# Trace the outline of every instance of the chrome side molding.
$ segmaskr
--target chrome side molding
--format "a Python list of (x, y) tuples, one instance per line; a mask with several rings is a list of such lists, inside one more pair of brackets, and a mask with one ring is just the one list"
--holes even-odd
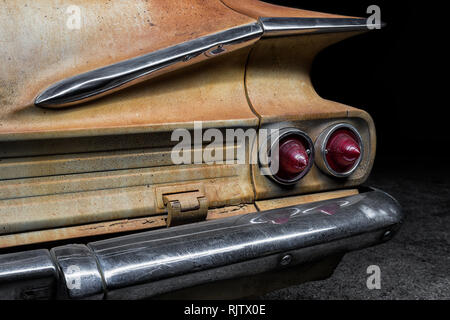
[(359, 31), (369, 30), (367, 26), (367, 20), (363, 18), (290, 18), (268, 17), (261, 18), (258, 18), (264, 30), (264, 37), (295, 35), (304, 34), (328, 33)]
[(332, 32), (361, 31), (368, 30), (365, 18), (271, 18), (267, 18), (260, 18), (257, 22), (233, 28), (220, 32), (195, 39), (163, 49), (74, 76), (60, 81), (50, 86), (37, 96), (34, 102), (36, 106), (50, 108), (60, 108), (80, 104), (95, 99), (157, 76), (183, 67), (187, 65), (199, 62), (244, 47), (252, 45), (262, 37), (267, 37)]
[(263, 29), (259, 23), (252, 23), (202, 37), (137, 57), (74, 76), (55, 83), (38, 95), (35, 101), (35, 106), (54, 108), (69, 106), (85, 102), (119, 90), (162, 74), (212, 57), (244, 47), (258, 40), (263, 35)]
[(216, 281), (243, 277), (275, 270), (281, 270), (288, 265), (282, 258), (289, 255), (289, 266), (298, 265), (337, 253), (344, 253), (387, 241), (396, 233), (404, 218), (398, 202), (382, 191), (372, 189), (357, 195), (281, 208), (222, 219), (190, 224), (171, 228), (138, 233), (90, 243), (86, 245), (67, 245), (50, 249), (51, 259), (48, 250), (42, 250), (0, 255), (0, 299), (15, 299), (34, 298), (33, 293), (42, 298), (85, 299), (131, 299), (146, 298), (181, 289)]

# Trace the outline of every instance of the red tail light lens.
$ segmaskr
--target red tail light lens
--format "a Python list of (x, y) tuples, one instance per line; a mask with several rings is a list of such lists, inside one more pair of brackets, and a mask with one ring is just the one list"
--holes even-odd
[(277, 174), (277, 176), (283, 179), (288, 180), (294, 179), (305, 170), (308, 166), (309, 162), (309, 158), (308, 154), (307, 147), (303, 141), (296, 137), (288, 137), (280, 141), (279, 150), (279, 171)]
[(336, 177), (349, 177), (356, 169), (362, 160), (363, 154), (363, 145), (361, 136), (355, 127), (347, 123), (340, 123), (325, 129), (319, 136), (316, 141), (316, 148), (320, 150), (320, 157), (316, 157), (316, 164), (323, 172)]
[(325, 173), (337, 177), (347, 177), (355, 172), (362, 160), (364, 151), (364, 147), (362, 138), (357, 129), (352, 125), (348, 123), (340, 123), (329, 127), (322, 131), (315, 143), (317, 149), (320, 150), (320, 156), (316, 157), (316, 166)]
[(308, 135), (302, 131), (296, 128), (289, 127), (276, 130), (261, 144), (259, 151), (259, 161), (261, 173), (278, 183), (284, 185), (292, 185), (296, 183), (308, 173), (314, 162), (314, 144)]
[(326, 145), (326, 159), (328, 164), (330, 168), (339, 173), (344, 173), (350, 171), (358, 162), (360, 158), (361, 154), (361, 147), (358, 139), (354, 132), (346, 128), (342, 128), (337, 130), (330, 136)]
[(280, 130), (279, 135), (272, 136), (271, 143), (270, 157), (271, 167), (270, 166), (271, 173), (270, 177), (279, 183), (287, 185), (294, 184), (307, 174), (311, 167), (314, 161), (314, 146), (309, 136), (300, 130), (295, 128), (285, 128)]

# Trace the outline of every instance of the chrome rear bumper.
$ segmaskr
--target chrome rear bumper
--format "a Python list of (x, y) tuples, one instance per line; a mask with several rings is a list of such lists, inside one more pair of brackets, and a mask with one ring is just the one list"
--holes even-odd
[(400, 226), (403, 216), (399, 205), (392, 197), (381, 191), (372, 189), (358, 195), (288, 207), (217, 220), (124, 236), (82, 245), (68, 245), (46, 250), (38, 250), (8, 254), (0, 256), (0, 299), (54, 298), (85, 299), (127, 299), (146, 298), (185, 288), (220, 280), (237, 278), (301, 264), (333, 254), (346, 252), (377, 244), (388, 240)]

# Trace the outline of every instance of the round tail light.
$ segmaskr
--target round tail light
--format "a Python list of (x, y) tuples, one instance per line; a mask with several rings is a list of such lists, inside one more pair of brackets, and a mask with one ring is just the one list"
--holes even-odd
[(352, 126), (348, 124), (339, 124), (324, 131), (317, 140), (318, 146), (316, 145), (321, 151), (321, 157), (316, 160), (317, 166), (327, 173), (337, 177), (345, 177), (351, 175), (357, 167), (362, 159), (363, 147), (361, 137), (356, 129)]
[(298, 182), (301, 178), (305, 176), (310, 169), (314, 161), (314, 147), (310, 138), (303, 132), (295, 128), (285, 128), (280, 130), (277, 136), (272, 135), (270, 139), (270, 146), (267, 151), (269, 160), (269, 168), (270, 172), (269, 176), (277, 182), (281, 184), (289, 185)]

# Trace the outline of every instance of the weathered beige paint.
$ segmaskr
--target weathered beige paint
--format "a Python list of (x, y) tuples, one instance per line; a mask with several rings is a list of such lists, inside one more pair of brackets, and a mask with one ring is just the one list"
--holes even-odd
[[(35, 107), (33, 101), (37, 94), (49, 85), (66, 77), (205, 35), (252, 22), (260, 15), (267, 15), (270, 7), (275, 16), (328, 16), (301, 10), (277, 8), (252, 1), (243, 6), (236, 1), (202, 0), (165, 1), (45, 0), (37, 2), (7, 0), (0, 8), (0, 57), (5, 60), (0, 65), (0, 247), (4, 247), (165, 226), (166, 209), (158, 205), (158, 189), (190, 183), (203, 185), (210, 204), (209, 219), (255, 211), (255, 200), (270, 199), (267, 208), (277, 202), (276, 198), (334, 189), (352, 188), (363, 182), (370, 172), (375, 152), (375, 134), (372, 119), (363, 111), (321, 98), (315, 92), (309, 77), (310, 65), (316, 53), (328, 45), (351, 35), (320, 35), (263, 40), (256, 45), (157, 78), (81, 106), (62, 110), (48, 110)], [(296, 187), (288, 189), (280, 187), (265, 176), (261, 176), (257, 165), (218, 164), (172, 165), (169, 152), (176, 142), (170, 141), (171, 131), (177, 128), (193, 129), (194, 121), (203, 121), (203, 128), (253, 128), (286, 125), (297, 127), (307, 132), (314, 140), (326, 126), (341, 121), (349, 121), (361, 131), (367, 151), (360, 167), (349, 179), (339, 180), (330, 178), (315, 167)], [(64, 12), (69, 4), (81, 6), (82, 12), (82, 29), (69, 31), (65, 25), (68, 15)], [(256, 158), (256, 141), (249, 141), (246, 156)], [(249, 10), (249, 3), (255, 6), (255, 10)]]
[[(236, 63), (241, 73), (246, 58), (238, 55), (193, 68), (168, 80), (158, 79), (89, 104), (84, 107), (65, 110), (48, 110), (37, 108), (33, 105), (34, 98), (49, 85), (65, 78), (123, 60), (233, 27), (250, 23), (256, 20), (229, 9), (218, 0), (179, 0), (175, 1), (157, 0), (116, 1), (94, 0), (45, 0), (41, 1), (9, 0), (0, 5), (0, 17), (2, 24), (0, 31), (0, 57), (4, 60), (0, 64), (0, 140), (141, 132), (168, 130), (178, 124), (196, 120), (214, 122), (221, 126), (231, 125), (235, 119), (251, 122), (254, 118), (243, 97), (243, 84), (229, 79), (236, 76)], [(66, 25), (69, 15), (64, 12), (73, 4), (81, 8), (82, 24), (80, 30), (70, 30)], [(221, 81), (217, 81), (216, 73), (221, 73)]]
[[(110, 234), (144, 230), (151, 230), (159, 228), (166, 227), (166, 215), (159, 215), (147, 217), (130, 219), (115, 220), (90, 224), (86, 224), (78, 226), (66, 227), (33, 231), (4, 235), (0, 235), (0, 249), (31, 244), (41, 243), (61, 240)], [(235, 206), (228, 206), (220, 208), (212, 209), (208, 211), (207, 220), (215, 220), (233, 216), (240, 215), (257, 211), (256, 207), (251, 204), (243, 204)]]
[(329, 18), (344, 17), (344, 16), (319, 12), (298, 9), (282, 6), (270, 4), (266, 2), (257, 0), (221, 0), (223, 3), (232, 9), (240, 13), (247, 15), (256, 19), (260, 17), (297, 17), (320, 18)]
[(346, 190), (342, 190), (332, 191), (320, 193), (316, 193), (305, 195), (296, 196), (280, 198), (258, 201), (254, 202), (256, 206), (259, 211), (262, 211), (280, 208), (313, 202), (334, 199), (355, 195), (360, 192), (356, 189), (348, 189)]
[[(157, 215), (155, 216), (108, 221), (83, 225), (25, 232), (4, 235), (0, 235), (0, 249), (24, 245), (84, 237), (88, 237), (115, 233), (119, 233), (143, 230), (151, 230), (166, 227), (166, 221), (167, 215)], [(281, 207), (339, 198), (351, 195), (357, 194), (359, 190), (351, 189), (306, 195), (258, 201), (254, 204), (243, 204), (212, 209), (208, 210), (207, 220), (215, 220), (265, 210), (275, 209)]]
[[(256, 200), (344, 188), (349, 188), (360, 185), (367, 179), (373, 164), (376, 145), (376, 137), (374, 124), (370, 116), (364, 111), (346, 105), (321, 98), (317, 93), (311, 83), (310, 74), (311, 65), (317, 53), (331, 44), (355, 34), (356, 33), (344, 33), (342, 34), (322, 34), (263, 39), (256, 44), (249, 57), (245, 78), (247, 96), (252, 108), (260, 119), (260, 127), (265, 128), (296, 127), (307, 133), (314, 142), (323, 130), (330, 125), (345, 122), (352, 124), (357, 128), (363, 138), (364, 152), (361, 163), (355, 172), (345, 179), (336, 179), (325, 174), (314, 165), (308, 174), (293, 187), (286, 188), (260, 174), (259, 165), (253, 165), (252, 172)], [(257, 157), (257, 146), (254, 145), (252, 156)], [(316, 149), (315, 156), (320, 156)]]
[(236, 205), (242, 203), (251, 203), (253, 199), (253, 191), (250, 181), (250, 174), (248, 165), (222, 166), (205, 164), (174, 167), (139, 169), (133, 173), (129, 170), (87, 174), (78, 175), (68, 175), (22, 180), (22, 185), (14, 180), (3, 182), (2, 194), (3, 200), (0, 201), (0, 234), (54, 227), (65, 226), (131, 217), (136, 217), (165, 212), (165, 208), (160, 209), (157, 205), (156, 191), (157, 187), (190, 182), (195, 183), (201, 182), (204, 186), (206, 195), (212, 208), (227, 205)]

